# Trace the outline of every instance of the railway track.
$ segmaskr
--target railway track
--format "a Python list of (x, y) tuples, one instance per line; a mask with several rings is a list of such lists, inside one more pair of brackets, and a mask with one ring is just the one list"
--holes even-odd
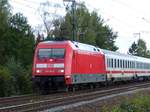
[[(0, 108), (0, 112), (34, 112), (40, 111), (48, 109), (52, 109), (66, 105), (77, 104), (80, 102), (94, 100), (92, 99), (96, 99), (109, 96), (111, 95), (118, 94), (129, 91), (133, 91), (138, 89), (150, 87), (150, 82), (143, 82), (138, 84), (136, 83), (123, 85), (116, 87), (111, 87), (105, 88), (105, 90), (100, 89), (93, 91), (90, 90), (86, 91), (71, 93), (67, 93), (69, 94), (63, 93), (54, 95), (40, 96), (34, 96), (34, 98), (36, 98), (31, 100), (31, 97), (27, 97), (26, 95), (27, 100), (28, 99), (30, 98), (30, 102), (24, 101), (26, 103), (14, 104), (1, 107)], [(23, 99), (22, 97), (22, 99), (20, 98), (22, 101)], [(24, 99), (25, 101), (25, 98)], [(19, 100), (18, 101), (19, 103)]]
[(0, 98), (0, 108), (5, 107), (18, 105), (23, 104), (29, 103), (36, 102), (43, 100), (52, 99), (67, 95), (67, 93), (54, 93), (56, 94), (53, 93), (49, 95), (41, 95), (35, 94), (23, 95), (10, 97)]

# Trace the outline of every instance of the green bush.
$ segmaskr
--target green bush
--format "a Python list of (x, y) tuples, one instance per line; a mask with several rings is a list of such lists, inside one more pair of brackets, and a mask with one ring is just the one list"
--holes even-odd
[(114, 106), (112, 110), (111, 111), (107, 111), (110, 109), (106, 108), (108, 109), (103, 109), (103, 112), (150, 112), (150, 96), (149, 95), (143, 96), (145, 95), (138, 95), (137, 97), (132, 99), (133, 100), (126, 100), (122, 102), (119, 106)]
[(0, 97), (9, 96), (12, 94), (13, 90), (12, 82), (12, 78), (8, 69), (9, 68), (4, 67), (0, 67)]
[(15, 90), (15, 94), (22, 94), (31, 93), (32, 89), (31, 84), (32, 86), (31, 81), (31, 74), (30, 72), (29, 74), (30, 70), (24, 69), (26, 68), (22, 66), (20, 62), (15, 60), (14, 58), (9, 58), (11, 59), (7, 62), (6, 66), (7, 66), (9, 70), (11, 75), (12, 75), (13, 79), (13, 85)]

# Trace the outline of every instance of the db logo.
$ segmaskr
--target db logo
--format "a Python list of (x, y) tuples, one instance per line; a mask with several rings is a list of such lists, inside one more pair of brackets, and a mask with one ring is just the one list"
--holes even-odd
[(53, 66), (53, 64), (48, 64), (48, 68), (52, 68)]

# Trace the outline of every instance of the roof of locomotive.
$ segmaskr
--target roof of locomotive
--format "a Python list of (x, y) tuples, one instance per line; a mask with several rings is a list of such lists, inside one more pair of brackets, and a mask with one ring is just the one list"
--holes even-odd
[(47, 44), (47, 45), (51, 44), (56, 45), (54, 44), (59, 45), (57, 44), (62, 45), (69, 44), (75, 49), (87, 51), (98, 52), (102, 51), (100, 50), (101, 49), (92, 45), (81, 43), (73, 41), (65, 40), (67, 41), (44, 41), (39, 43), (39, 45), (43, 45)]
[(60, 45), (64, 44), (68, 44), (69, 41), (43, 41), (38, 44), (40, 45), (44, 45), (47, 44), (45, 45), (56, 44), (62, 44)]
[(95, 52), (100, 52), (101, 50), (101, 49), (95, 46), (87, 44), (77, 42), (73, 41), (72, 42), (77, 49), (80, 50), (90, 51)]

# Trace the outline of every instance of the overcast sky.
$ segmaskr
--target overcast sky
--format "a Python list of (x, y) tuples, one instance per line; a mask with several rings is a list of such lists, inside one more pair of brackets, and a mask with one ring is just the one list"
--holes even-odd
[[(150, 48), (150, 12), (149, 14), (150, 8), (150, 0), (76, 0), (77, 2), (81, 1), (85, 1), (86, 6), (88, 7), (90, 11), (95, 10), (104, 18), (105, 22), (105, 24), (107, 24), (112, 28), (114, 32), (118, 32), (118, 37), (116, 41), (116, 44), (119, 48), (119, 52), (126, 53), (133, 42), (140, 38), (146, 41), (149, 50)], [(14, 13), (19, 12), (23, 13), (28, 19), (30, 25), (34, 27), (41, 23), (41, 19), (38, 14), (37, 12), (37, 8), (39, 7), (40, 2), (43, 2), (47, 0), (9, 0), (11, 5), (12, 5), (13, 11)], [(65, 10), (65, 7), (63, 3), (63, 0), (49, 0), (52, 4), (55, 3), (59, 3), (62, 7), (58, 9), (58, 13), (64, 14)]]

